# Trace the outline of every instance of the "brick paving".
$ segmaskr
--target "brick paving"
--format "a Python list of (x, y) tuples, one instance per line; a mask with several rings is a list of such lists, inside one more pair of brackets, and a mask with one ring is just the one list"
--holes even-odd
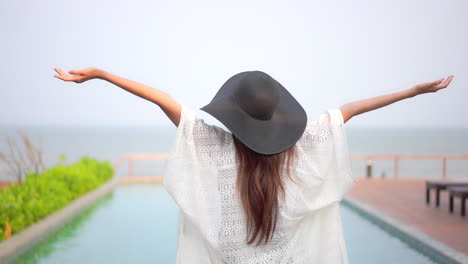
[[(449, 197), (447, 191), (442, 191), (440, 198), (440, 206), (435, 208), (435, 191), (431, 189), (431, 203), (426, 205), (425, 186), (425, 179), (399, 179), (359, 178), (358, 182), (354, 186), (347, 195), (366, 204), (376, 210), (389, 216), (394, 218), (418, 231), (422, 232), (456, 250), (468, 255), (468, 216), (462, 217), (460, 214), (460, 200), (456, 199), (454, 205), (454, 214), (449, 213)], [(468, 181), (466, 177), (464, 180)]]

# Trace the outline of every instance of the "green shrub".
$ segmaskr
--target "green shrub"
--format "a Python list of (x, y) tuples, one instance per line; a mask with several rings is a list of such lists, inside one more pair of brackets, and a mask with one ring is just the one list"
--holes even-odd
[(0, 241), (5, 239), (6, 224), (8, 220), (11, 227), (11, 234), (17, 233), (31, 224), (60, 209), (75, 199), (92, 190), (95, 189), (108, 180), (113, 176), (114, 170), (109, 161), (100, 162), (95, 159), (88, 157), (83, 157), (79, 162), (69, 165), (58, 165), (52, 168), (45, 170), (42, 174), (32, 173), (28, 173), (26, 179), (20, 184), (14, 184), (5, 189), (0, 189)]

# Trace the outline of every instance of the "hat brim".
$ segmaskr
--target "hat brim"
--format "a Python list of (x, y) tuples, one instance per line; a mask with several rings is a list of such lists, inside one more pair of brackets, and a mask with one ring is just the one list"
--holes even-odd
[(209, 104), (199, 109), (208, 113), (217, 119), (231, 131), (241, 142), (254, 151), (263, 154), (276, 154), (286, 150), (293, 146), (301, 137), (305, 129), (307, 122), (307, 117), (306, 113), (302, 107), (283, 86), (280, 90), (280, 99), (277, 107), (270, 120), (261, 120), (253, 118), (238, 106), (230, 96), (214, 99)]

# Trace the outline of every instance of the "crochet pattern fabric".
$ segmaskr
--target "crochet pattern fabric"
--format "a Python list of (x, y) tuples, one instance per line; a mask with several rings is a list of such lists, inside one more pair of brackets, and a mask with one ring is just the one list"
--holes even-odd
[(286, 193), (285, 200), (279, 200), (279, 214), (276, 229), (271, 240), (267, 244), (253, 245), (246, 245), (246, 217), (236, 189), (237, 165), (235, 149), (231, 133), (219, 127), (207, 124), (201, 119), (197, 118), (195, 112), (183, 105), (175, 142), (170, 154), (164, 177), (164, 186), (180, 208), (177, 247), (176, 263), (348, 263), (348, 259), (339, 210), (339, 202), (356, 181), (352, 175), (342, 115), (339, 109), (324, 111), (316, 121), (309, 121), (303, 135), (296, 144), (298, 152), (298, 157), (293, 164), (292, 171), (296, 183), (289, 180), (283, 171)]

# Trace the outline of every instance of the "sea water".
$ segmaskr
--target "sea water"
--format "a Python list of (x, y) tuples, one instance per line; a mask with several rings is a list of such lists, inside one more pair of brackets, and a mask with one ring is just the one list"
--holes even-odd
[[(49, 167), (58, 164), (60, 155), (64, 154), (66, 158), (65, 163), (74, 163), (84, 156), (89, 156), (101, 160), (108, 160), (114, 165), (122, 155), (130, 153), (166, 153), (170, 151), (175, 139), (176, 126), (128, 127), (120, 126), (81, 126), (57, 127), (9, 126), (0, 126), (0, 152), (10, 155), (8, 140), (15, 140), (20, 148), (25, 149), (18, 130), (28, 135), (34, 145), (42, 147), (44, 166)], [(349, 150), (351, 154), (468, 154), (468, 128), (346, 128)], [(399, 166), (399, 177), (427, 177), (436, 178), (442, 176), (442, 160), (401, 160)], [(144, 160), (134, 161), (134, 175), (162, 175), (164, 170), (164, 161)], [(452, 177), (468, 177), (468, 160), (449, 160), (447, 164), (447, 176)], [(393, 161), (373, 161), (372, 173), (374, 177), (394, 177)], [(364, 176), (366, 172), (366, 161), (354, 160), (351, 165), (355, 176)], [(116, 171), (116, 175), (128, 175), (127, 163), (123, 163)], [(11, 175), (1, 172), (6, 165), (0, 162), (0, 181), (12, 179)]]

